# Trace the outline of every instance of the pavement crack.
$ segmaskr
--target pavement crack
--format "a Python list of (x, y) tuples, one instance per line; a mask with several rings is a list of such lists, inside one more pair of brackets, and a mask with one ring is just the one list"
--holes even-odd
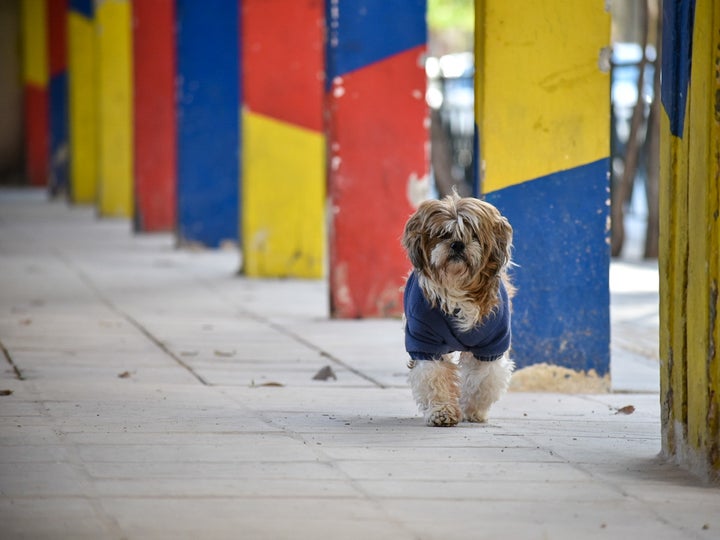
[(15, 363), (9, 351), (4, 344), (0, 340), (0, 350), (13, 371), (17, 380), (25, 380), (24, 376), (19, 368)]
[(101, 291), (87, 274), (61, 252), (55, 250), (56, 256), (69, 268), (76, 274), (83, 284), (89, 288), (98, 299), (102, 303), (112, 311), (121, 317), (155, 345), (163, 352), (183, 368), (204, 386), (212, 386), (208, 381), (193, 369), (190, 365), (185, 362), (176, 354), (161, 340), (149, 330), (140, 322), (120, 308)]
[(311, 341), (288, 329), (260, 315), (250, 312), (244, 311), (243, 314), (251, 317), (278, 332), (283, 334), (306, 347), (316, 352), (323, 357), (342, 367), (350, 372), (363, 379), (382, 389), (387, 389), (388, 386), (348, 364), (341, 359)]
[(172, 358), (175, 362), (186, 370), (196, 379), (205, 386), (212, 386), (208, 381), (193, 369), (190, 365), (185, 362), (177, 355), (163, 342), (153, 334), (138, 321), (128, 314), (111, 304), (108, 305), (121, 316), (167, 355)]
[(369, 382), (378, 388), (385, 389), (390, 388), (378, 380), (355, 368), (323, 348), (289, 329), (274, 322), (268, 318), (246, 309), (240, 308), (235, 304), (228, 301), (226, 295), (221, 294), (212, 284), (203, 279), (197, 279), (198, 282), (214, 294), (224, 302), (229, 304), (238, 311), (240, 315), (251, 318), (260, 323), (290, 338), (296, 342), (311, 350), (316, 352), (321, 356), (359, 377)]

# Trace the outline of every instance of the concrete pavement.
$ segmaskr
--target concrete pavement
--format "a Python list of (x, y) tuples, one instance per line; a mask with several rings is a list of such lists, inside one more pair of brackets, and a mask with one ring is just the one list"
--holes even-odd
[[(39, 191), (0, 190), (0, 343), (0, 514), (0, 538), (137, 539), (191, 538), (266, 539), (603, 538), (703, 539), (720, 537), (720, 493), (660, 459), (660, 415), (657, 391), (657, 271), (651, 264), (613, 263), (613, 394), (585, 395), (510, 393), (492, 410), (490, 423), (446, 429), (424, 427), (407, 388), (401, 325), (399, 320), (330, 321), (327, 317), (327, 285), (318, 281), (244, 279), (235, 275), (239, 257), (234, 250), (204, 251), (175, 250), (171, 234), (132, 236), (127, 220), (95, 220), (93, 210), (48, 201)], [(312, 378), (328, 365), (332, 374), (323, 381)]]

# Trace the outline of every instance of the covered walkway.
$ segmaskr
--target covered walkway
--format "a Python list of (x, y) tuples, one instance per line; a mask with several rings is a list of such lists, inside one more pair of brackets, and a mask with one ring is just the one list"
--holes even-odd
[(0, 343), (0, 537), (5, 538), (206, 538), (421, 539), (444, 538), (645, 538), (662, 539), (715, 538), (720, 534), (720, 491), (702, 485), (686, 473), (660, 460), (660, 409), (657, 391), (657, 271), (642, 265), (612, 263), (614, 393), (602, 395), (510, 393), (492, 410), (489, 424), (444, 429), (424, 427), (406, 385), (400, 320), (329, 320), (327, 304), (328, 291), (323, 281), (245, 279), (237, 276), (238, 252), (175, 250), (171, 234), (133, 236), (127, 219), (96, 219), (92, 209), (47, 201), (44, 192), (1, 190), (0, 195)]

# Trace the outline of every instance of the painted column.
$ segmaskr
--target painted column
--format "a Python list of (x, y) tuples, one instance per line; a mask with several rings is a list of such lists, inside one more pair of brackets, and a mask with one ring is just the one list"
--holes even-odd
[(135, 204), (134, 219), (135, 230), (145, 232), (174, 230), (176, 219), (176, 141), (175, 80), (175, 5), (173, 1), (155, 1), (135, 0), (133, 4), (133, 23), (132, 27), (133, 49), (133, 119), (134, 135), (133, 140)]
[(244, 271), (248, 276), (321, 278), (324, 273), (325, 235), (325, 141), (323, 121), (324, 79), (324, 0), (297, 1), (293, 0), (242, 0), (243, 97), (242, 236)]
[(609, 74), (599, 68), (599, 59), (610, 38), (610, 18), (603, 1), (589, 2), (498, 0), (476, 1), (476, 111), (482, 167), (481, 192), (507, 216), (514, 229), (514, 260), (518, 266), (511, 272), (518, 291), (513, 303), (513, 333), (512, 355), (518, 367), (513, 384), (524, 389), (565, 389), (583, 391), (604, 391), (609, 389), (609, 183)]
[(22, 74), (24, 88), (25, 161), (26, 167), (26, 177), (29, 184), (35, 186), (47, 186), (48, 168), (49, 129), (48, 70), (47, 21), (48, 17), (46, 0), (25, 0), (21, 2)]
[(133, 209), (132, 121), (131, 13), (130, 0), (105, 0), (96, 4), (97, 81), (98, 125), (98, 211), (101, 216), (131, 217)]
[(661, 149), (660, 222), (660, 327), (662, 434), (663, 453), (707, 480), (720, 480), (720, 309), (720, 186), (720, 70), (720, 13), (717, 2), (710, 0), (693, 0), (685, 2), (664, 2), (663, 10)]
[(68, 91), (67, 64), (67, 32), (68, 0), (47, 0), (48, 14), (49, 104), (49, 183), (52, 194), (64, 193), (68, 191)]
[(211, 7), (204, 0), (177, 0), (176, 7), (177, 27), (178, 129), (178, 233), (180, 243), (197, 243), (215, 248), (225, 241), (238, 241), (239, 208), (240, 95), (239, 80), (239, 0), (215, 0)]
[(330, 256), (330, 299), (332, 316), (342, 318), (374, 317), (398, 315), (402, 309), (401, 288), (410, 266), (400, 246), (400, 239), (405, 222), (424, 195), (423, 190), (427, 168), (427, 122), (424, 61), (426, 46), (425, 0), (390, 2), (383, 0), (359, 0), (355, 2), (327, 1), (327, 91), (330, 203), (331, 207)]
[(70, 200), (75, 203), (91, 204), (97, 201), (97, 179), (98, 171), (97, 148), (97, 112), (96, 45), (94, 23), (94, 7), (93, 0), (69, 0), (67, 47), (68, 76), (69, 152)]

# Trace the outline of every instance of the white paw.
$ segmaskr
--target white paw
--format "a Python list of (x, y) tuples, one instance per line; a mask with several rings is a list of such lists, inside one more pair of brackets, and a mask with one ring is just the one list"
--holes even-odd
[(429, 426), (436, 426), (445, 427), (454, 426), (458, 424), (462, 418), (462, 414), (459, 407), (450, 404), (446, 404), (432, 409), (426, 413), (426, 424)]

